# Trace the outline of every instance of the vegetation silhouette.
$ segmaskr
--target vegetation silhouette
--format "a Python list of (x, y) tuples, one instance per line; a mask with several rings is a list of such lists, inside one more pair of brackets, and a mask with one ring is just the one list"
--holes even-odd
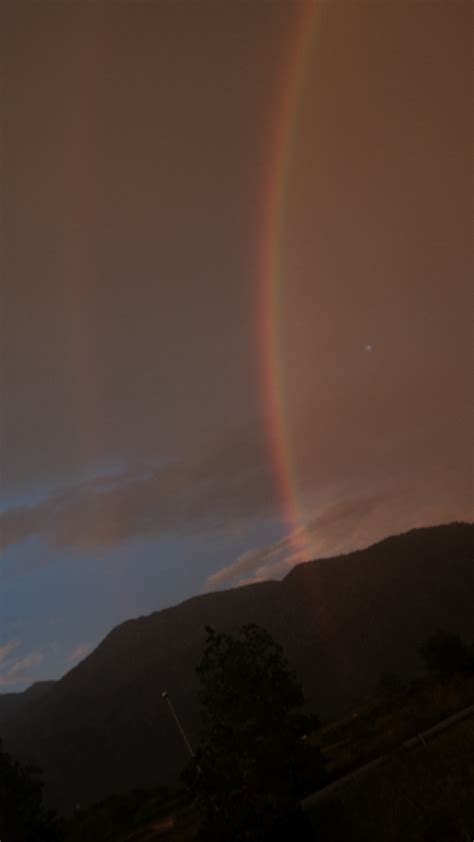
[[(161, 787), (118, 793), (60, 820), (47, 813), (42, 804), (42, 782), (35, 770), (23, 768), (0, 749), (0, 839), (17, 842), (140, 842), (164, 831), (171, 842), (190, 842), (197, 839), (260, 842), (286, 840), (329, 839), (333, 842), (349, 838), (357, 842), (379, 842), (381, 825), (387, 842), (401, 839), (452, 842), (466, 838), (474, 821), (473, 778), (474, 721), (466, 718), (431, 742), (420, 741), (416, 750), (406, 756), (398, 751), (402, 743), (474, 703), (474, 673), (470, 659), (472, 649), (453, 633), (437, 631), (418, 650), (430, 652), (431, 675), (406, 683), (392, 673), (382, 673), (373, 696), (345, 717), (319, 725), (318, 717), (303, 715), (304, 694), (280, 647), (265, 629), (249, 624), (236, 635), (220, 634), (207, 627), (207, 641), (198, 669), (203, 720), (202, 740), (193, 764), (186, 770), (187, 790)], [(392, 751), (390, 763), (310, 807), (302, 814), (298, 800), (327, 781), (336, 780), (371, 760)], [(467, 663), (458, 653), (467, 653)]]
[(282, 648), (267, 631), (254, 624), (243, 626), (237, 635), (222, 634), (207, 626), (207, 641), (198, 669), (203, 730), (201, 742), (194, 760), (184, 774), (194, 796), (203, 821), (198, 838), (212, 842), (225, 839), (229, 842), (262, 842), (266, 840), (314, 838), (310, 824), (301, 811), (299, 799), (322, 784), (325, 778), (323, 760), (319, 749), (304, 738), (318, 725), (318, 716), (306, 715), (301, 710), (306, 700), (301, 686), (284, 656)]
[(8, 753), (4, 752), (0, 740), (0, 840), (10, 842), (56, 842), (59, 838), (54, 814), (46, 810), (43, 805), (42, 795), (43, 785), (38, 771), (30, 767), (21, 767), (19, 763), (13, 760)]
[(402, 696), (405, 690), (405, 685), (401, 678), (397, 674), (390, 672), (382, 672), (375, 688), (375, 694), (378, 699), (388, 702), (396, 700)]
[(441, 680), (448, 680), (453, 674), (474, 672), (474, 646), (469, 647), (459, 635), (442, 630), (438, 630), (420, 646), (420, 654), (428, 670)]
[(141, 832), (150, 824), (157, 824), (162, 815), (166, 815), (176, 807), (176, 800), (166, 787), (160, 787), (154, 790), (135, 790), (125, 793), (117, 793), (83, 810), (79, 809), (62, 821), (62, 830), (64, 842), (114, 842)]

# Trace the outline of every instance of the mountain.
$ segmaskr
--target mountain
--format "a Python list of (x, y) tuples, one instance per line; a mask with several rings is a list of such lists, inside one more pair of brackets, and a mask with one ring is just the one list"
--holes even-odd
[(263, 625), (281, 642), (315, 708), (324, 717), (339, 715), (370, 693), (382, 671), (391, 671), (409, 679), (422, 670), (417, 648), (437, 627), (460, 633), (468, 642), (474, 640), (474, 524), (453, 524), (416, 530), (384, 540), (369, 548), (338, 557), (297, 565), (282, 582), (270, 581), (196, 597), (174, 607), (123, 623), (111, 631), (94, 652), (41, 695), (22, 702), (0, 726), (7, 748), (24, 762), (32, 762), (45, 770), (47, 800), (64, 810), (92, 802), (113, 792), (171, 782), (187, 761), (186, 750), (161, 694), (166, 688), (192, 742), (196, 742), (200, 730), (195, 670), (205, 641), (205, 624), (230, 632), (251, 621)]
[(0, 730), (3, 722), (19, 712), (24, 705), (26, 706), (39, 699), (54, 686), (55, 681), (39, 681), (30, 686), (28, 689), (22, 692), (16, 692), (0, 694)]

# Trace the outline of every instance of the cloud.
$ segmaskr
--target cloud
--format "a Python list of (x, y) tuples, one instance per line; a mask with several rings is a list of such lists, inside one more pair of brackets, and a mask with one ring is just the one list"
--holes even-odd
[(268, 578), (286, 572), (295, 564), (303, 560), (300, 549), (295, 549), (302, 530), (294, 530), (290, 536), (262, 548), (255, 548), (243, 553), (232, 563), (223, 567), (208, 577), (206, 584), (206, 589), (213, 590), (224, 586), (240, 585)]
[(270, 467), (262, 456), (262, 443), (257, 433), (245, 429), (205, 454), (183, 456), (183, 460), (163, 465), (143, 464), (121, 474), (98, 476), (92, 480), (58, 491), (36, 505), (12, 508), (0, 514), (0, 544), (4, 549), (33, 537), (41, 538), (54, 547), (71, 547), (87, 552), (110, 547), (137, 536), (215, 531), (230, 522), (235, 530), (240, 523), (260, 517), (276, 509), (277, 504)]
[(366, 525), (371, 513), (382, 505), (383, 495), (374, 498), (344, 500), (323, 507), (319, 514), (304, 525), (292, 530), (289, 535), (278, 541), (262, 548), (245, 553), (234, 562), (211, 575), (208, 580), (208, 585), (212, 588), (219, 587), (223, 584), (236, 583), (242, 585), (274, 578), (280, 578), (297, 564), (315, 558), (350, 550), (361, 541), (357, 534), (357, 530)]
[[(433, 523), (440, 523), (458, 519), (460, 510), (456, 501), (450, 509), (444, 502), (436, 506), (429, 500), (414, 507), (409, 489), (393, 491), (379, 489), (377, 493), (364, 497), (347, 497), (325, 506), (302, 527), (298, 527), (283, 539), (263, 547), (245, 552), (230, 564), (224, 566), (209, 576), (206, 582), (205, 590), (214, 590), (226, 587), (235, 587), (285, 576), (295, 565), (304, 561), (347, 553), (367, 546), (390, 534)], [(472, 507), (467, 506), (464, 511), (464, 520), (472, 520)]]
[[(164, 535), (216, 534), (232, 529), (234, 534), (266, 518), (279, 518), (279, 504), (276, 485), (264, 438), (257, 428), (246, 426), (237, 429), (205, 452), (183, 451), (181, 459), (162, 464), (143, 461), (119, 472), (104, 471), (90, 479), (56, 491), (33, 505), (12, 507), (0, 513), (0, 546), (5, 548), (36, 537), (54, 549), (66, 548), (94, 555), (137, 537), (158, 537)], [(308, 553), (313, 556), (332, 554), (369, 542), (423, 516), (426, 523), (467, 517), (472, 510), (472, 479), (468, 470), (459, 471), (458, 460), (451, 461), (446, 453), (433, 464), (429, 461), (444, 427), (441, 420), (435, 432), (400, 431), (398, 435), (374, 435), (373, 430), (366, 431), (367, 447), (344, 450), (342, 438), (335, 441), (339, 462), (336, 466), (332, 444), (324, 449), (319, 438), (306, 430), (303, 417), (299, 440), (304, 440), (308, 455), (305, 460), (295, 447), (295, 466), (298, 461), (300, 517), (309, 541)], [(290, 549), (281, 546), (266, 550), (256, 549), (233, 562), (235, 570), (211, 580), (209, 587), (218, 587), (247, 575), (264, 575), (284, 572), (295, 559)], [(4, 574), (51, 561), (51, 557), (33, 562), (23, 554), (22, 560), (14, 560)], [(379, 529), (373, 524), (379, 511)], [(401, 471), (393, 473), (394, 463)]]
[(70, 664), (75, 664), (80, 661), (89, 654), (92, 648), (91, 644), (78, 644), (70, 653), (66, 661)]
[(21, 640), (13, 640), (0, 647), (0, 665), (7, 660), (12, 652), (21, 645)]
[(9, 687), (27, 681), (30, 673), (33, 669), (41, 664), (43, 660), (43, 651), (36, 650), (31, 652), (27, 655), (10, 663), (6, 670), (0, 670), (0, 687)]

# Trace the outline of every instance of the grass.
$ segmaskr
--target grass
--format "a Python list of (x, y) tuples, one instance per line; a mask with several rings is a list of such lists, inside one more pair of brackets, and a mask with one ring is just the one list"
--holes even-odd
[(461, 677), (444, 684), (432, 681), (419, 682), (393, 699), (368, 703), (344, 720), (329, 724), (314, 735), (314, 739), (319, 745), (325, 757), (329, 778), (334, 779), (378, 756), (394, 749), (403, 742), (474, 702), (474, 679)]
[(407, 754), (397, 754), (390, 763), (367, 774), (327, 801), (317, 806), (310, 814), (313, 825), (320, 839), (335, 842), (349, 839), (353, 842), (438, 842), (471, 842), (474, 838), (474, 720), (470, 719), (457, 725), (427, 745)]

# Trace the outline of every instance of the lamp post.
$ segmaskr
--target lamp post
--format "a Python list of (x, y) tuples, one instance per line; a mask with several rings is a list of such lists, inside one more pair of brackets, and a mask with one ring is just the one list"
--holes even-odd
[(169, 695), (167, 691), (162, 691), (162, 697), (166, 702), (175, 721), (178, 729), (185, 743), (190, 755), (192, 759), (195, 759), (195, 754), (189, 741), (178, 717), (170, 700)]

